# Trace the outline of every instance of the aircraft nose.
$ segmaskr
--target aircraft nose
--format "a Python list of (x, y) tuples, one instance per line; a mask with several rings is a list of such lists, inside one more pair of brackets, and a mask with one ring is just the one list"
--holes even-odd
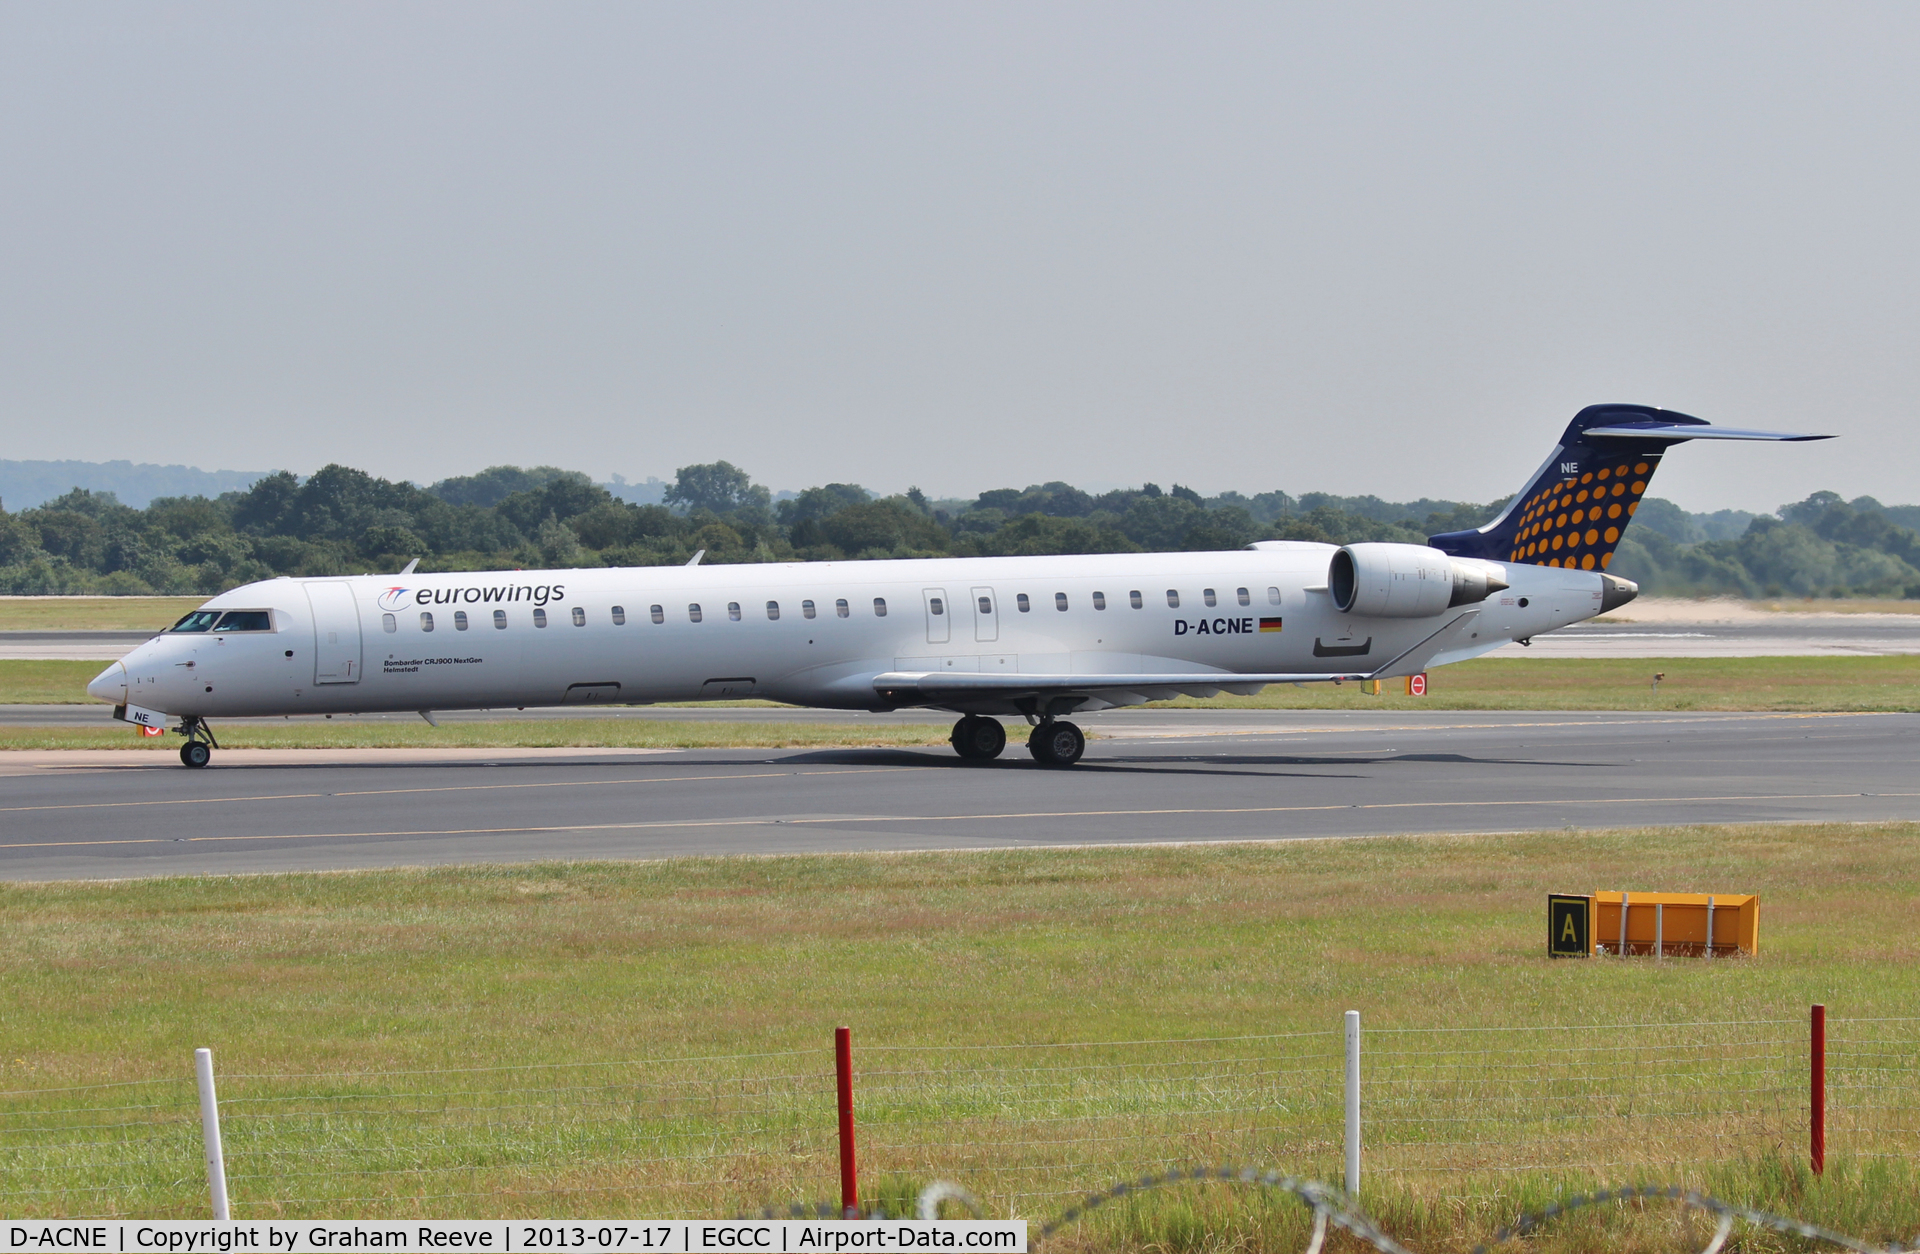
[(88, 695), (96, 699), (119, 705), (127, 704), (127, 678), (124, 665), (117, 660), (92, 680), (87, 687)]

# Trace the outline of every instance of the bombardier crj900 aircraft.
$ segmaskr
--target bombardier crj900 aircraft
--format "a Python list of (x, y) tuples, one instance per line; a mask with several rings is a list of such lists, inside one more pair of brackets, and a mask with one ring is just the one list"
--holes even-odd
[(1263, 541), (1239, 551), (457, 573), (262, 581), (222, 593), (100, 674), (87, 688), (122, 719), (155, 728), (177, 718), (184, 765), (206, 767), (215, 744), (209, 718), (436, 710), (763, 697), (804, 706), (881, 711), (920, 706), (959, 713), (951, 743), (963, 758), (995, 759), (1007, 743), (1000, 715), (1025, 716), (1033, 759), (1064, 767), (1083, 756), (1085, 736), (1066, 716), (1182, 695), (1251, 694), (1270, 684), (1361, 681), (1409, 676), (1587, 619), (1631, 601), (1639, 589), (1606, 568), (1665, 450), (1690, 439), (1807, 440), (1826, 437), (1717, 428), (1691, 416), (1638, 405), (1597, 405), (1577, 414), (1544, 464), (1497, 518), (1476, 530), (1431, 536), (1429, 545)]

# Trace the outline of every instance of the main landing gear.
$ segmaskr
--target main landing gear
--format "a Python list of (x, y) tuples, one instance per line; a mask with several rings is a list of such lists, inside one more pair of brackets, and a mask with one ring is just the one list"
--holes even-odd
[(972, 760), (990, 760), (998, 757), (1005, 748), (1007, 738), (1004, 726), (996, 719), (968, 715), (957, 721), (949, 737), (955, 750), (962, 758)]
[(188, 738), (179, 751), (179, 756), (183, 766), (195, 769), (203, 768), (209, 765), (213, 748), (217, 748), (217, 742), (203, 720), (195, 716), (184, 717), (177, 731)]
[[(1028, 739), (1027, 748), (1034, 759), (1043, 765), (1066, 766), (1074, 764), (1084, 755), (1085, 735), (1073, 723), (1044, 717), (1033, 729)], [(997, 719), (968, 715), (955, 724), (949, 740), (961, 758), (972, 760), (990, 760), (1000, 756), (1008, 740), (1003, 724)]]
[(1029, 752), (1036, 761), (1044, 765), (1069, 766), (1080, 760), (1085, 751), (1085, 736), (1077, 726), (1064, 720), (1043, 719), (1030, 733), (1028, 744)]

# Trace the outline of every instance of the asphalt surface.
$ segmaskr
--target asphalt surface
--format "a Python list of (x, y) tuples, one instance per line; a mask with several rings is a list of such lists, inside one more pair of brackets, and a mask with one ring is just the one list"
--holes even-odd
[[(1529, 646), (1510, 644), (1492, 652), (1495, 657), (1596, 658), (1621, 657), (1883, 656), (1920, 653), (1920, 614), (1823, 614), (1794, 612), (1766, 616), (1766, 621), (1689, 621), (1662, 617), (1664, 621), (1596, 622), (1577, 624), (1534, 638)], [(1620, 613), (1631, 616), (1634, 607), (1628, 606)]]
[(1712, 822), (1920, 820), (1920, 715), (1899, 715), (1182, 711), (1120, 711), (1084, 721), (1101, 735), (1077, 768), (1041, 769), (1017, 746), (996, 763), (966, 765), (945, 750), (727, 751), (331, 751), (307, 756), (225, 750), (211, 770), (189, 772), (161, 753), (48, 754), (22, 761), (0, 784), (0, 879), (28, 880), (565, 859), (1237, 840)]
[(99, 660), (103, 665), (119, 658), (154, 636), (153, 631), (0, 631), (0, 659)]

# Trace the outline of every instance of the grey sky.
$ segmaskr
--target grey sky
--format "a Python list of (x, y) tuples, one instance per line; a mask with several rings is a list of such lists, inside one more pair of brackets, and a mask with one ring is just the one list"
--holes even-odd
[(1913, 501), (1920, 358), (1919, 5), (1601, 4), (540, 4), (9, 4), (0, 15), (0, 455), (312, 470), (330, 460), (425, 481), (499, 462), (546, 462), (636, 478), (723, 457), (778, 487), (842, 479), (943, 494), (1050, 479), (1493, 499), (1515, 490), (1575, 408), (1594, 401), (1648, 401), (1730, 424), (1828, 430), (1847, 438), (1804, 446), (1682, 447), (1656, 489), (1692, 508), (1769, 508), (1819, 487)]

